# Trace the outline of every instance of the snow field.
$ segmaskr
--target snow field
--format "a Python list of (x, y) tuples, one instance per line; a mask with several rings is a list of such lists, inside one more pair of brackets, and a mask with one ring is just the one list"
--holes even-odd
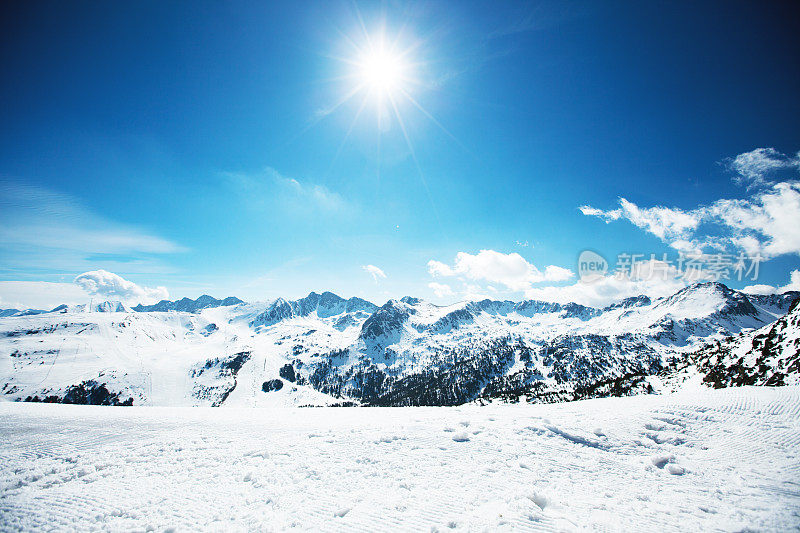
[(296, 529), (321, 531), (474, 530), (568, 531), (573, 530), (785, 530), (800, 527), (800, 387), (686, 391), (675, 395), (599, 399), (558, 405), (501, 405), (436, 408), (117, 408), (0, 402), (0, 530), (227, 531)]

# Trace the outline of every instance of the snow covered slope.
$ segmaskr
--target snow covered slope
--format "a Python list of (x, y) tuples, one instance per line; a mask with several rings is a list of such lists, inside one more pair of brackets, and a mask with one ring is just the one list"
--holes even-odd
[(645, 391), (649, 388), (647, 377), (657, 372), (666, 358), (684, 356), (710, 338), (720, 338), (772, 322), (785, 311), (798, 293), (788, 293), (767, 303), (751, 301), (748, 297), (721, 284), (708, 283), (691, 286), (670, 297), (654, 301), (642, 296), (600, 310), (573, 304), (562, 305), (535, 301), (515, 302), (486, 300), (439, 307), (414, 298), (392, 299), (370, 316), (358, 330), (330, 341), (317, 330), (293, 336), (292, 353), (286, 354), (316, 388), (335, 396), (356, 398), (371, 405), (451, 405), (478, 398), (497, 398), (554, 401)]
[(662, 369), (665, 361), (681, 360), (707, 342), (770, 324), (786, 312), (798, 293), (766, 297), (745, 295), (715, 282), (691, 286), (669, 297), (653, 301), (646, 297), (631, 298), (603, 309), (535, 301), (477, 301), (440, 307), (413, 297), (391, 300), (381, 307), (357, 298), (345, 299), (328, 292), (299, 299), (247, 304), (207, 297), (156, 304), (161, 310), (132, 309), (110, 302), (58, 309), (48, 313), (0, 318), (0, 398), (10, 400), (147, 405), (327, 405), (346, 401), (374, 405), (456, 405), (475, 400), (493, 400), (549, 402), (651, 391), (651, 377)]
[(800, 384), (800, 300), (797, 300), (788, 313), (773, 323), (753, 331), (748, 331), (722, 340), (709, 343), (685, 360), (677, 361), (665, 368), (663, 373), (678, 384), (683, 379), (690, 379), (696, 375), (700, 376), (703, 382), (715, 388), (748, 385), (773, 385)]
[(44, 310), (26, 309), (22, 310), (18, 309), (10, 308), (12, 309), (0, 309), (0, 318), (12, 316), (27, 316), (39, 314), (48, 312)]
[[(228, 325), (224, 319), (225, 310), (209, 309), (202, 314), (179, 313), (96, 311), (82, 309), (24, 317), (11, 317), (0, 320), (0, 374), (3, 378), (2, 396), (7, 399), (114, 405), (125, 403), (152, 405), (217, 405), (237, 397), (242, 405), (266, 405), (329, 404), (337, 401), (304, 386), (291, 385), (269, 395), (261, 393), (262, 382), (242, 382), (241, 372), (249, 379), (261, 378), (263, 374), (276, 375), (284, 359), (274, 353), (269, 343), (259, 342), (248, 328)], [(224, 318), (215, 323), (214, 318)]]
[(288, 529), (326, 531), (790, 531), (800, 525), (800, 388), (791, 387), (702, 389), (676, 395), (597, 399), (554, 405), (473, 405), (450, 408), (296, 409), (125, 408), (9, 403), (0, 404), (0, 531), (68, 530), (73, 531), (271, 531)]

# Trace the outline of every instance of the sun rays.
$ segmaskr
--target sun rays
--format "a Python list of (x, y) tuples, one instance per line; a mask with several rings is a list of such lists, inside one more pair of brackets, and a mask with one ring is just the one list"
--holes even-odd
[(384, 18), (369, 28), (359, 11), (357, 15), (358, 24), (354, 32), (347, 33), (339, 30), (338, 53), (326, 56), (339, 64), (340, 73), (329, 80), (337, 86), (340, 95), (313, 123), (332, 115), (345, 117), (342, 140), (338, 144), (327, 171), (333, 171), (336, 162), (348, 146), (356, 142), (375, 143), (375, 172), (376, 186), (380, 183), (383, 165), (390, 164), (383, 153), (384, 147), (394, 144), (405, 151), (410, 159), (428, 198), (433, 215), (439, 221), (439, 216), (416, 149), (423, 141), (419, 139), (425, 124), (433, 125), (464, 150), (464, 146), (423, 103), (433, 95), (430, 89), (437, 86), (430, 68), (433, 63), (426, 55), (432, 53), (426, 42), (412, 36), (406, 24), (393, 33)]

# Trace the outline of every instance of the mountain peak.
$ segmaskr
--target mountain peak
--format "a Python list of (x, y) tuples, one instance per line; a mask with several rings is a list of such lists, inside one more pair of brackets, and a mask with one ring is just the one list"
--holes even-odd
[(723, 297), (727, 297), (734, 293), (738, 293), (720, 282), (709, 281), (705, 282), (700, 282), (689, 285), (681, 289), (665, 299), (675, 301), (698, 295), (711, 295), (715, 294)]
[(131, 312), (132, 309), (119, 301), (105, 301), (96, 303), (80, 304), (72, 306), (63, 305), (56, 308), (51, 312), (63, 312), (86, 313), (99, 312), (103, 313), (112, 312)]
[(625, 298), (620, 301), (607, 306), (604, 309), (605, 311), (615, 309), (621, 308), (628, 309), (634, 307), (649, 305), (652, 303), (651, 299), (645, 295), (638, 295)]
[(140, 304), (133, 308), (134, 311), (141, 312), (157, 312), (178, 311), (195, 313), (207, 308), (236, 305), (244, 302), (237, 297), (228, 297), (223, 300), (219, 300), (209, 295), (205, 294), (199, 297), (195, 300), (185, 297), (175, 301), (166, 300), (162, 300), (155, 304), (151, 305), (144, 305)]

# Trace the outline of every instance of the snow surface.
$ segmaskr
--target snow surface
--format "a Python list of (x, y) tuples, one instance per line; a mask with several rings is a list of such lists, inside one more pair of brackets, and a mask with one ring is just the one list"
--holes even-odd
[(724, 530), (784, 530), (800, 528), (800, 387), (761, 388), (747, 387), (718, 390), (692, 389), (670, 395), (599, 399), (552, 405), (470, 405), (446, 408), (256, 408), (104, 407), (0, 402), (0, 530), (214, 530), (218, 531), (299, 529), (320, 531), (473, 530)]

